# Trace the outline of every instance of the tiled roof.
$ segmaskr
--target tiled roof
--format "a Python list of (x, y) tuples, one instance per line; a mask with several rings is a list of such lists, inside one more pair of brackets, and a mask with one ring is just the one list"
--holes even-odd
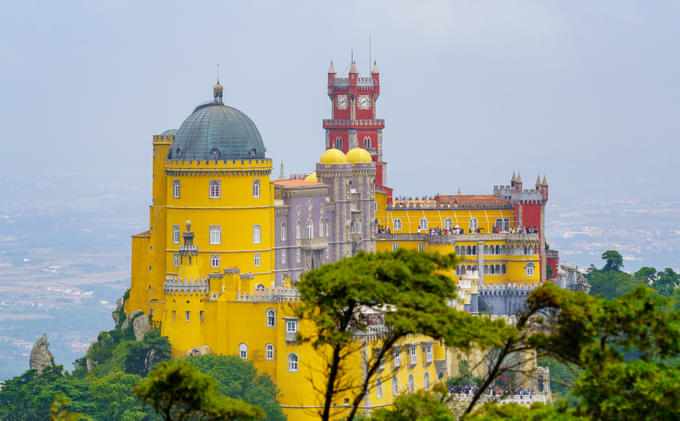
[(278, 186), (287, 187), (312, 187), (325, 186), (325, 184), (317, 182), (309, 181), (302, 179), (280, 179), (278, 180), (274, 180), (274, 184)]

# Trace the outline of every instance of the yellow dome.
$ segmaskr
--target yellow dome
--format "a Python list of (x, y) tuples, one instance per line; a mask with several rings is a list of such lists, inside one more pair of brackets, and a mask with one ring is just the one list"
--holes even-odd
[(332, 148), (327, 150), (321, 155), (320, 159), (320, 163), (328, 165), (337, 164), (344, 164), (348, 162), (347, 158), (343, 152), (337, 149)]
[(317, 176), (315, 172), (305, 177), (304, 181), (318, 182)]
[(347, 154), (347, 158), (349, 162), (353, 163), (368, 163), (372, 162), (372, 158), (369, 152), (362, 148), (357, 147), (350, 150)]

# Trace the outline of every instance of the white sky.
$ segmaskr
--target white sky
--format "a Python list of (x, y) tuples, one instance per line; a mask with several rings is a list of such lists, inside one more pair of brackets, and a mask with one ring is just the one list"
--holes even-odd
[(612, 198), (677, 199), (676, 167), (680, 160), (679, 146), (680, 76), (680, 2), (671, 1), (430, 1), (264, 2), (76, 1), (4, 1), (0, 21), (0, 122), (4, 158), (0, 178), (29, 171), (34, 174), (73, 173), (77, 178), (92, 173), (111, 173), (121, 168), (150, 188), (151, 135), (179, 126), (197, 104), (210, 99), (218, 61), (227, 103), (247, 113), (260, 129), (277, 174), (282, 159), (288, 172), (309, 172), (320, 155), (324, 137), (321, 120), (330, 116), (330, 102), (326, 94), (326, 72), (331, 59), (339, 73), (347, 68), (352, 49), (361, 73), (368, 73), (368, 37), (373, 39), (372, 55), (381, 71), (382, 94), (378, 102), (378, 117), (386, 119), (384, 141), (389, 183), (398, 195), (422, 196), (440, 193), (490, 193), (493, 184), (508, 183), (513, 170), (520, 170), (526, 186), (532, 186), (538, 173), (547, 175), (553, 200)]

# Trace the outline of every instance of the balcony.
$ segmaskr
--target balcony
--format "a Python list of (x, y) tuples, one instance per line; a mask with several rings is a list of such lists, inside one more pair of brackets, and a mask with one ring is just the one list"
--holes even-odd
[(364, 128), (384, 128), (385, 126), (384, 119), (371, 119), (351, 120), (325, 119), (323, 119), (323, 128), (351, 128), (355, 129)]
[(427, 242), (430, 244), (454, 244), (460, 242), (479, 242), (502, 241), (512, 243), (536, 242), (539, 241), (539, 235), (535, 233), (528, 234), (524, 233), (513, 233), (463, 234), (447, 234), (437, 235), (413, 233), (380, 233), (376, 235), (376, 241), (388, 241), (397, 243), (404, 241), (412, 241)]
[(328, 248), (328, 242), (327, 238), (323, 237), (317, 237), (319, 238), (305, 239), (301, 239), (297, 240), (297, 245), (302, 248), (306, 250), (320, 250)]

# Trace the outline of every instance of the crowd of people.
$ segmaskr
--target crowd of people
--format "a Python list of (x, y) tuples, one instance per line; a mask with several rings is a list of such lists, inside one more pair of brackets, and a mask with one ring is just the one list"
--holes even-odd
[[(430, 235), (456, 235), (465, 234), (465, 229), (456, 225), (456, 226), (450, 229), (437, 227), (433, 227), (425, 231)], [(506, 229), (497, 226), (493, 226), (492, 231), (494, 233), (538, 233), (537, 227), (532, 227), (504, 228)], [(387, 234), (391, 233), (390, 228), (377, 224), (377, 234)], [(476, 234), (483, 233), (484, 229), (482, 228), (477, 228), (475, 229), (470, 229), (467, 233)]]
[[(509, 396), (513, 395), (515, 396), (519, 395), (521, 400), (526, 395), (530, 400), (536, 393), (533, 388), (525, 389), (517, 387), (509, 387), (489, 386), (485, 392), (486, 395), (493, 396)], [(478, 392), (479, 388), (478, 386), (466, 385), (451, 385), (449, 388), (449, 394), (455, 394), (472, 395)], [(541, 393), (545, 395), (545, 392)]]

